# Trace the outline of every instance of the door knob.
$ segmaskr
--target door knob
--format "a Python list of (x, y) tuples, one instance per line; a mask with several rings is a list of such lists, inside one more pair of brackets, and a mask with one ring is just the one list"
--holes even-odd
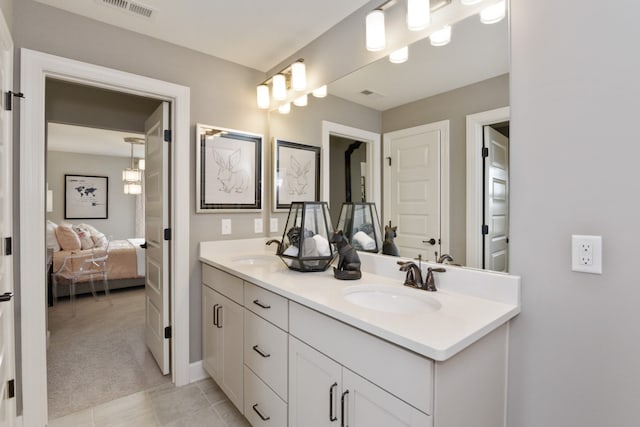
[(435, 245), (436, 243), (436, 242), (435, 238), (432, 238), (428, 240), (424, 240), (421, 242), (425, 243), (429, 243), (431, 245)]

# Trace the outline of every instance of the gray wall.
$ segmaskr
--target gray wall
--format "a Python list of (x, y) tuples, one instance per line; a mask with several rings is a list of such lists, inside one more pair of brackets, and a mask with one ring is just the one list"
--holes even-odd
[[(56, 223), (69, 222), (74, 224), (85, 223), (92, 225), (107, 236), (111, 236), (115, 239), (124, 239), (134, 237), (135, 229), (135, 195), (125, 195), (123, 191), (122, 172), (123, 168), (131, 166), (128, 158), (53, 151), (47, 151), (47, 181), (49, 185), (49, 189), (53, 191), (53, 212), (47, 214), (47, 218)], [(64, 220), (65, 191), (64, 186), (65, 174), (107, 176), (109, 188), (108, 197), (108, 219), (84, 219)]]
[[(640, 58), (638, 52), (640, 4), (625, 0), (614, 6), (597, 1), (569, 0), (554, 2), (511, 0), (512, 29), (511, 122), (512, 201), (511, 206), (511, 269), (523, 277), (522, 312), (512, 324), (510, 343), (509, 425), (515, 427), (568, 426), (637, 426), (640, 389), (640, 289), (637, 268), (637, 240), (640, 235), (640, 180), (637, 173), (640, 154), (637, 123), (640, 110)], [(603, 235), (603, 275), (571, 272), (571, 234)]]
[[(264, 73), (132, 32), (123, 30), (40, 4), (32, 0), (21, 0), (13, 5), (13, 20), (21, 25), (14, 25), (13, 36), (16, 48), (23, 47), (138, 74), (187, 86), (191, 89), (191, 115), (192, 137), (188, 144), (177, 149), (189, 150), (191, 159), (191, 170), (195, 171), (195, 126), (197, 122), (263, 134), (267, 133), (267, 114), (255, 107), (255, 85), (264, 79)], [(240, 238), (253, 237), (253, 217), (266, 217), (269, 204), (261, 214), (195, 214), (195, 175), (194, 171), (190, 188), (192, 212), (190, 222), (190, 361), (196, 361), (201, 359), (200, 296), (201, 273), (197, 256), (199, 241), (220, 239), (220, 218), (233, 218), (233, 234), (224, 238)], [(270, 200), (269, 188), (265, 188), (266, 200)]]
[(382, 123), (383, 133), (444, 120), (450, 120), (450, 228), (451, 232), (450, 253), (457, 262), (466, 264), (466, 115), (509, 106), (509, 75), (505, 74), (470, 85), (385, 111), (382, 115)]

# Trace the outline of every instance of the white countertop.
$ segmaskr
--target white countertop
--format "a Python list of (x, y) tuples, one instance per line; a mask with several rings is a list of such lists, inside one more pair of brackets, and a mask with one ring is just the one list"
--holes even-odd
[[(381, 338), (437, 361), (444, 361), (517, 315), (520, 311), (520, 277), (446, 265), (447, 273), (436, 273), (437, 293), (403, 287), (404, 273), (397, 270), (396, 258), (379, 255), (361, 254), (363, 262), (363, 274), (361, 279), (346, 281), (334, 279), (332, 267), (326, 271), (305, 273), (289, 270), (275, 252), (275, 245), (269, 247), (264, 244), (266, 238), (207, 242), (200, 243), (200, 260), (205, 263), (269, 290)], [(405, 292), (415, 292), (427, 296), (440, 303), (441, 307), (435, 311), (406, 314), (388, 313), (362, 307), (349, 302), (343, 297), (345, 289), (364, 284), (375, 284), (393, 286)], [(253, 258), (257, 261), (252, 264), (246, 261)]]

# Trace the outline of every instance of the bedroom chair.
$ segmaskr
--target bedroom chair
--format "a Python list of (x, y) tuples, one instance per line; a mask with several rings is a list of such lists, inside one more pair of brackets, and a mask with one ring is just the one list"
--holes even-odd
[(54, 304), (57, 300), (57, 291), (58, 285), (64, 284), (69, 286), (69, 293), (72, 309), (73, 316), (75, 316), (75, 301), (77, 284), (88, 280), (93, 297), (97, 299), (94, 281), (98, 278), (102, 280), (105, 295), (111, 305), (108, 281), (107, 266), (109, 251), (110, 239), (106, 247), (99, 249), (92, 250), (90, 254), (79, 254), (67, 256), (58, 270), (52, 274), (52, 284), (53, 298)]

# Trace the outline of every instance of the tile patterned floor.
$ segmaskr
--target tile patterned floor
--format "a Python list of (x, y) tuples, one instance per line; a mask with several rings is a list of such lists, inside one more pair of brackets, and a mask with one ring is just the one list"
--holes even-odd
[(181, 387), (176, 387), (172, 384), (164, 384), (146, 391), (136, 393), (74, 413), (49, 422), (49, 427), (123, 427), (127, 426), (144, 427), (249, 427), (250, 425), (215, 383), (210, 379), (206, 379)]

